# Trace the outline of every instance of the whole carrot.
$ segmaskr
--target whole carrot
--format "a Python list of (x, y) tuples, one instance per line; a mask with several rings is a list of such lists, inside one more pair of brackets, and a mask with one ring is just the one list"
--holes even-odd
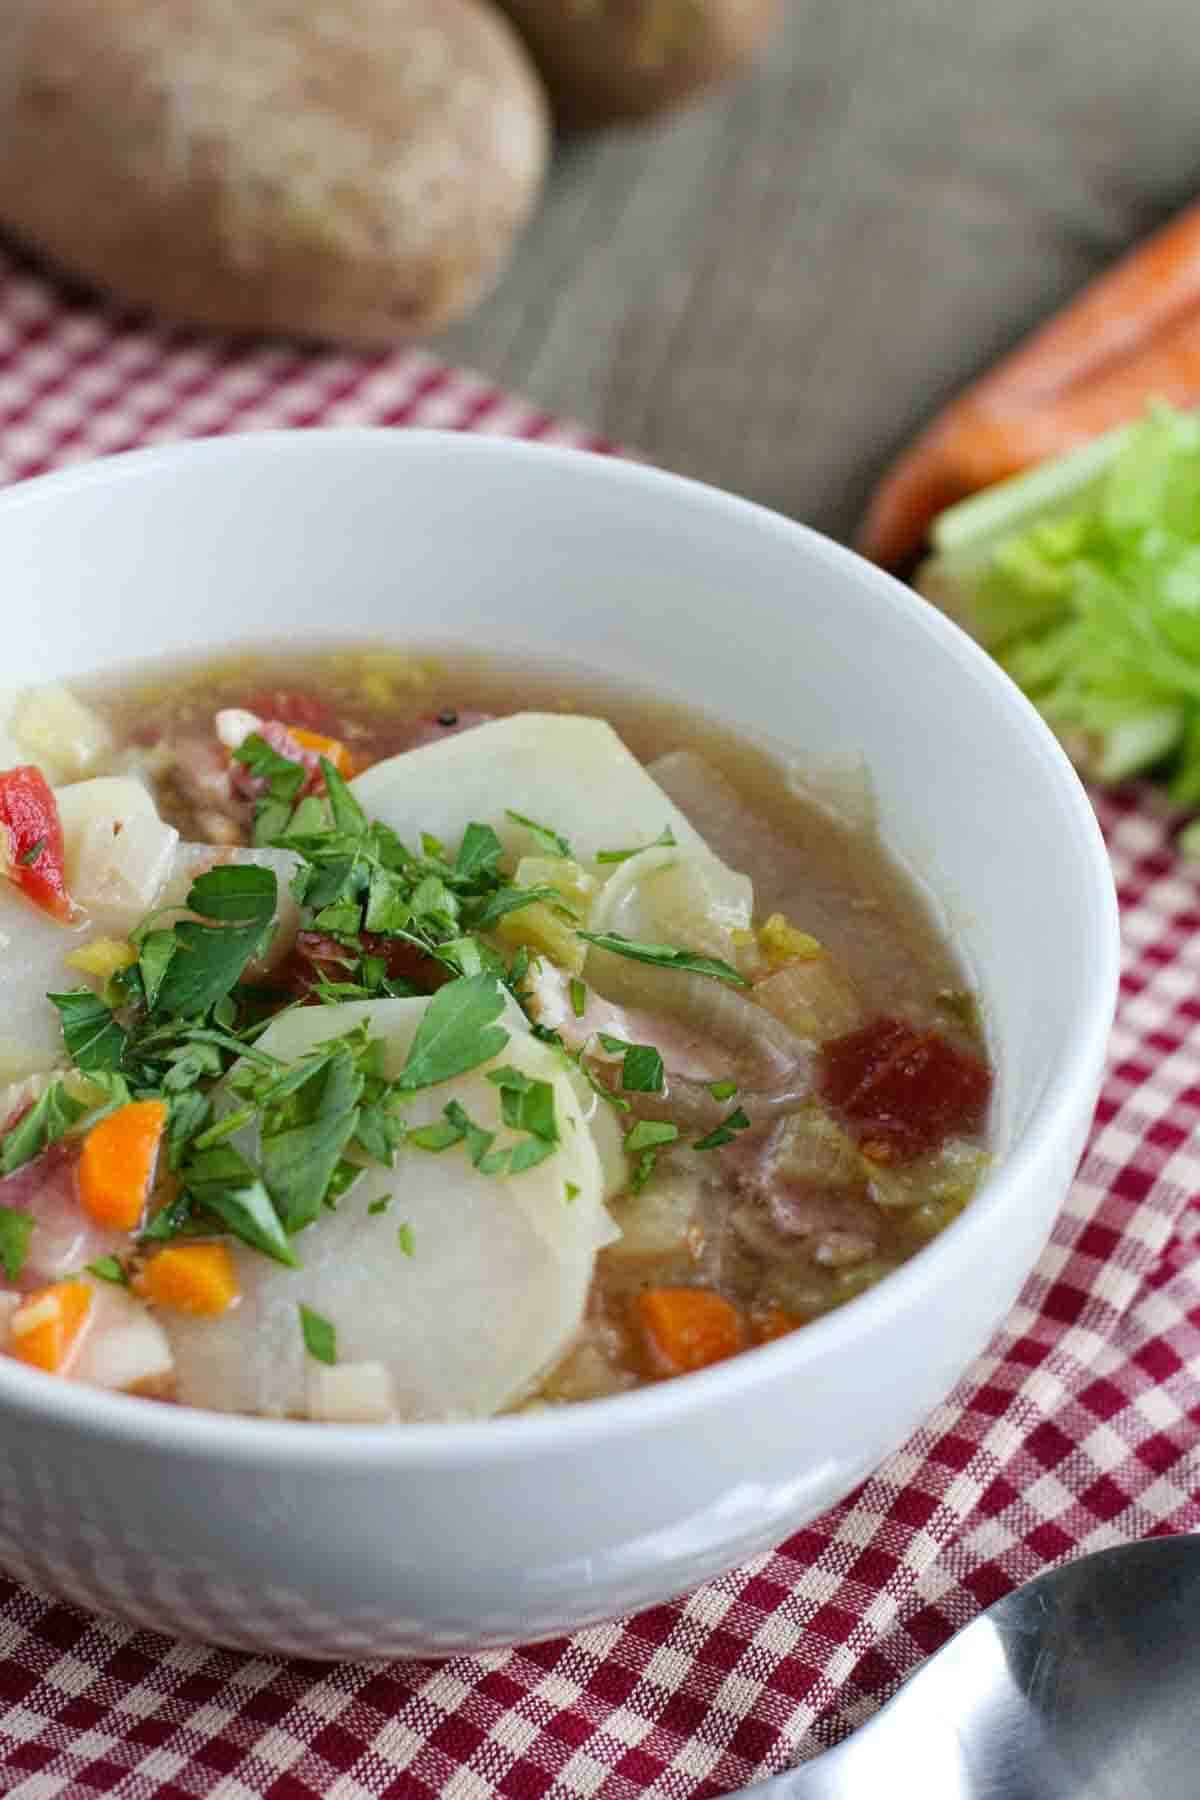
[(891, 568), (907, 564), (919, 553), (931, 521), (946, 507), (1041, 460), (1068, 452), (1107, 430), (1137, 418), (1155, 398), (1183, 407), (1200, 404), (1200, 205), (1196, 203), (1122, 259), (938, 415), (884, 475), (871, 500), (855, 543), (872, 560)]

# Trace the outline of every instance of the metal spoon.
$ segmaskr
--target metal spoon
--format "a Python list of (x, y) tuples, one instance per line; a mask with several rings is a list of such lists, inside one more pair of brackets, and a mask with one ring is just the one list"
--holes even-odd
[(802, 1767), (744, 1791), (755, 1800), (869, 1800), (873, 1796), (921, 1795), (921, 1800), (1196, 1800), (1200, 1793), (1200, 1536), (1179, 1535), (1097, 1552), (1035, 1579), (989, 1608), (921, 1667), (883, 1709), (847, 1741)]

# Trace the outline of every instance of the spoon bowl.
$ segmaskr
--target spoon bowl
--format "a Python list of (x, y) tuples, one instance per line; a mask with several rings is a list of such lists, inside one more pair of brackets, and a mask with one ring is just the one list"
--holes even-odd
[(861, 1800), (862, 1795), (919, 1793), (925, 1800), (1195, 1800), (1200, 1786), (1200, 1537), (1179, 1535), (1127, 1545), (1078, 1559), (1029, 1582), (991, 1607), (928, 1660), (873, 1719), (844, 1743), (807, 1765), (745, 1791), (759, 1800)]

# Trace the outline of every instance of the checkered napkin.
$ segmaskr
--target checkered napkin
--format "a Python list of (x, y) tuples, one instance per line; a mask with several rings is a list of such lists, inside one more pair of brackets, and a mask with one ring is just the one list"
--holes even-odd
[[(913, 1667), (984, 1606), (1057, 1559), (1156, 1533), (1200, 1527), (1200, 1211), (1190, 1201), (1200, 1182), (1200, 1157), (1189, 1145), (1200, 1110), (1200, 881), (1172, 856), (1164, 824), (1144, 801), (1099, 802), (1123, 905), (1124, 977), (1110, 1066), (1088, 1152), (1048, 1249), (993, 1346), (919, 1434), (848, 1500), (781, 1547), (674, 1604), (551, 1644), (437, 1664), (320, 1668), (195, 1648), (88, 1616), (0, 1582), (0, 1792), (14, 1800), (93, 1795), (248, 1800), (371, 1800), (384, 1795), (606, 1797), (718, 1795), (819, 1750), (858, 1725)], [(130, 445), (230, 430), (343, 423), (443, 426), (606, 447), (417, 350), (358, 357), (162, 332), (62, 294), (29, 269), (0, 261), (0, 478), (12, 479)]]

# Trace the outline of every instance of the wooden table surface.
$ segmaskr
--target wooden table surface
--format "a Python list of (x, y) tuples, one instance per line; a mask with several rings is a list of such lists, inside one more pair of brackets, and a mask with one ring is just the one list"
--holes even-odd
[(1193, 0), (1004, 0), (791, 0), (783, 30), (755, 74), (706, 104), (659, 126), (562, 144), (543, 207), (496, 292), (474, 316), (438, 341), (446, 352), (672, 467), (744, 493), (841, 536), (850, 532), (875, 473), (932, 408), (1128, 245), (1200, 191), (1200, 16)]

